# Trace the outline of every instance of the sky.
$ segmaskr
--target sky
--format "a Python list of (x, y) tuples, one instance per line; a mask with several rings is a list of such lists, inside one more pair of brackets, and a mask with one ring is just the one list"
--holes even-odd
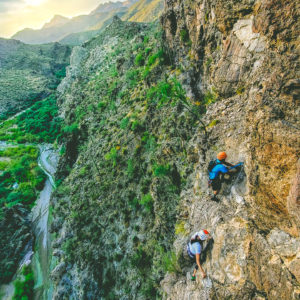
[(25, 28), (39, 29), (55, 15), (58, 14), (67, 17), (71, 17), (83, 14), (88, 14), (101, 3), (109, 1), (107, 0), (0, 0), (0, 37), (9, 38), (15, 33)]

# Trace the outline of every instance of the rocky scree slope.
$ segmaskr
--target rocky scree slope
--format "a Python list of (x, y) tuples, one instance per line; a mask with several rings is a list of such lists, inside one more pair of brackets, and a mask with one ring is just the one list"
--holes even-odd
[(196, 130), (200, 127), (198, 117), (200, 110), (194, 103), (188, 103), (183, 90), (176, 78), (176, 71), (169, 63), (169, 57), (162, 47), (161, 32), (156, 25), (148, 25), (141, 23), (127, 23), (115, 18), (113, 23), (100, 35), (82, 46), (74, 48), (66, 77), (59, 86), (61, 112), (66, 124), (64, 131), (64, 153), (60, 160), (57, 179), (62, 182), (52, 198), (54, 219), (50, 230), (58, 237), (53, 241), (54, 253), (59, 259), (51, 275), (55, 283), (54, 299), (73, 297), (79, 299), (153, 299), (160, 294), (160, 281), (168, 270), (174, 270), (179, 267), (174, 258), (172, 247), (179, 195), (183, 188), (192, 184), (186, 179), (193, 171), (191, 163), (194, 153), (190, 151), (188, 143)]
[[(196, 284), (191, 283), (184, 273), (168, 274), (161, 283), (167, 299), (300, 299), (300, 271), (299, 207), (299, 67), (299, 4), (294, 1), (269, 0), (265, 1), (185, 1), (167, 0), (162, 22), (166, 40), (176, 65), (182, 69), (181, 79), (191, 98), (197, 98), (210, 102), (203, 120), (208, 125), (206, 138), (200, 131), (194, 135), (191, 143), (197, 151), (198, 157), (193, 166), (195, 171), (191, 178), (195, 188), (182, 191), (179, 206), (180, 215), (177, 222), (181, 222), (183, 229), (174, 243), (178, 256), (182, 253), (187, 236), (199, 228), (204, 227), (213, 232), (214, 242), (208, 251), (204, 267), (209, 275), (209, 288), (204, 288), (201, 280)], [(212, 203), (206, 193), (207, 176), (205, 172), (208, 163), (219, 150), (226, 150), (229, 162), (245, 161), (245, 177), (224, 187), (218, 203)]]
[(65, 68), (69, 63), (69, 59), (72, 49), (68, 46), (64, 46), (57, 43), (42, 45), (27, 45), (19, 41), (6, 39), (0, 39), (0, 119), (5, 119), (6, 117), (32, 105), (34, 101), (47, 96), (52, 91), (53, 93), (64, 74)]

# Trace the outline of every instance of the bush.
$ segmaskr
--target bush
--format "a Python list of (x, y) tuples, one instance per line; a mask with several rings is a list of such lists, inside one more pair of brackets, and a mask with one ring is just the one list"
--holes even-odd
[(155, 177), (161, 177), (168, 176), (170, 173), (170, 167), (167, 163), (167, 165), (155, 165), (154, 168), (153, 172)]
[(151, 212), (153, 210), (153, 206), (154, 202), (152, 197), (150, 193), (149, 193), (145, 195), (141, 198), (140, 203), (146, 210), (146, 211)]
[(129, 122), (129, 118), (128, 117), (124, 117), (126, 118), (123, 118), (120, 124), (120, 128), (122, 129), (126, 129), (128, 126)]
[(115, 167), (117, 163), (118, 153), (118, 152), (116, 148), (112, 148), (109, 153), (108, 152), (105, 156), (105, 159), (109, 161), (112, 161), (113, 167)]
[(131, 159), (130, 158), (127, 162), (127, 174), (129, 178), (133, 178), (133, 176), (135, 172), (134, 163), (133, 165), (133, 160)]
[(206, 105), (209, 105), (216, 102), (218, 99), (218, 95), (214, 90), (213, 88), (212, 90), (207, 92), (204, 96), (204, 101)]
[(179, 264), (178, 259), (175, 252), (171, 251), (164, 253), (162, 257), (163, 268), (165, 272), (172, 272), (170, 273), (180, 272), (181, 269)]
[(66, 134), (72, 134), (77, 133), (79, 129), (78, 130), (78, 125), (77, 123), (73, 123), (70, 125), (68, 125), (63, 128), (63, 132)]
[(23, 269), (22, 273), (25, 279), (21, 280), (16, 280), (14, 284), (15, 288), (15, 292), (13, 298), (13, 300), (27, 300), (33, 299), (34, 282), (34, 278), (33, 273), (30, 266), (24, 266)]
[(138, 66), (143, 66), (145, 62), (145, 60), (142, 53), (140, 53), (136, 56), (135, 61), (135, 65)]
[(164, 61), (164, 56), (165, 54), (163, 50), (164, 49), (160, 49), (159, 51), (152, 55), (148, 58), (148, 62), (147, 64), (148, 66), (152, 66), (158, 59), (160, 63), (163, 63)]
[(61, 68), (60, 70), (55, 73), (55, 77), (60, 80), (62, 80), (66, 75), (66, 67)]

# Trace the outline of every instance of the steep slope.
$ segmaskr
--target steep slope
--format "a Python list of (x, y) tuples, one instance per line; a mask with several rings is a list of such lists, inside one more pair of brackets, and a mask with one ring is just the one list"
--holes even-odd
[(151, 22), (158, 19), (162, 13), (163, 12), (164, 2), (163, 0), (139, 0), (139, 1), (130, 7), (128, 11), (123, 17), (122, 19), (125, 20), (136, 22)]
[(161, 32), (155, 27), (141, 23), (127, 23), (115, 18), (113, 23), (101, 34), (81, 47), (75, 47), (71, 57), (71, 65), (68, 69), (66, 78), (59, 87), (62, 114), (65, 119), (65, 154), (61, 157), (58, 179), (63, 181), (57, 190), (53, 202), (54, 206), (52, 230), (58, 238), (52, 243), (59, 260), (57, 265), (52, 272), (52, 277), (56, 284), (55, 299), (60, 299), (70, 295), (75, 298), (103, 299), (152, 299), (159, 295), (159, 283), (165, 271), (174, 267), (169, 261), (172, 257), (171, 246), (173, 240), (176, 209), (181, 188), (189, 184), (185, 179), (192, 171), (189, 165), (190, 158), (183, 148), (198, 126), (197, 121), (197, 106), (192, 103), (185, 109), (185, 96), (168, 63), (168, 57), (161, 47)]
[(13, 114), (28, 106), (38, 99), (48, 94), (51, 90), (55, 89), (60, 80), (61, 75), (65, 68), (69, 63), (69, 58), (71, 51), (71, 47), (61, 45), (57, 43), (53, 44), (31, 46), (15, 40), (0, 39), (0, 119), (4, 119), (9, 115)]
[[(188, 234), (200, 227), (206, 227), (213, 232), (214, 242), (204, 265), (210, 277), (209, 288), (205, 290), (205, 281), (196, 287), (184, 276), (167, 275), (162, 284), (168, 299), (182, 299), (187, 296), (196, 299), (212, 298), (223, 299), (229, 297), (235, 299), (299, 299), (300, 265), (299, 252), (300, 248), (299, 229), (299, 197), (296, 192), (299, 179), (297, 168), (297, 161), (299, 157), (299, 84), (299, 75), (296, 62), (299, 57), (297, 51), (299, 28), (297, 21), (300, 6), (293, 1), (268, 0), (263, 2), (245, 1), (195, 1), (168, 1), (163, 18), (166, 40), (174, 56), (175, 63), (182, 66), (184, 70), (182, 77), (192, 97), (198, 97), (216, 103), (208, 107), (204, 121), (212, 126), (208, 130), (208, 138), (206, 142), (197, 134), (194, 140), (194, 145), (199, 151), (199, 162), (195, 163), (194, 190), (182, 195), (181, 205), (182, 211), (180, 217)], [(245, 161), (245, 177), (223, 191), (219, 203), (213, 203), (205, 197), (206, 165), (218, 150), (226, 150), (232, 162)], [(178, 255), (183, 251), (185, 236), (180, 234), (174, 244)]]
[[(297, 22), (298, 4), (293, 1), (269, 0), (264, 2), (244, 1), (193, 1), (169, 0), (166, 5), (162, 19), (163, 35), (159, 28), (141, 23), (121, 22), (118, 18), (102, 33), (82, 46), (74, 48), (66, 77), (59, 87), (61, 115), (65, 118), (64, 143), (57, 179), (60, 184), (52, 200), (54, 208), (52, 230), (57, 235), (53, 245), (58, 262), (51, 274), (55, 284), (54, 299), (69, 297), (84, 299), (211, 299), (299, 299), (300, 240), (299, 235), (299, 197), (297, 193), (299, 184), (299, 83), (297, 70), (299, 29)], [(217, 152), (225, 150), (232, 164), (242, 160), (245, 167), (223, 185), (217, 202), (212, 200), (207, 184), (207, 165)], [(201, 260), (209, 278), (203, 280), (198, 276), (195, 284), (190, 280), (191, 264), (185, 257), (187, 238), (199, 228), (207, 228), (213, 236)]]

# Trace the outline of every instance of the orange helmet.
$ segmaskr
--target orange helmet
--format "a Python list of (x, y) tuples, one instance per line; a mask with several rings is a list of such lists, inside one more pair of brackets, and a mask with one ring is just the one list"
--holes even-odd
[(220, 152), (219, 154), (218, 152), (217, 159), (220, 160), (225, 160), (227, 158), (227, 154), (224, 152)]

